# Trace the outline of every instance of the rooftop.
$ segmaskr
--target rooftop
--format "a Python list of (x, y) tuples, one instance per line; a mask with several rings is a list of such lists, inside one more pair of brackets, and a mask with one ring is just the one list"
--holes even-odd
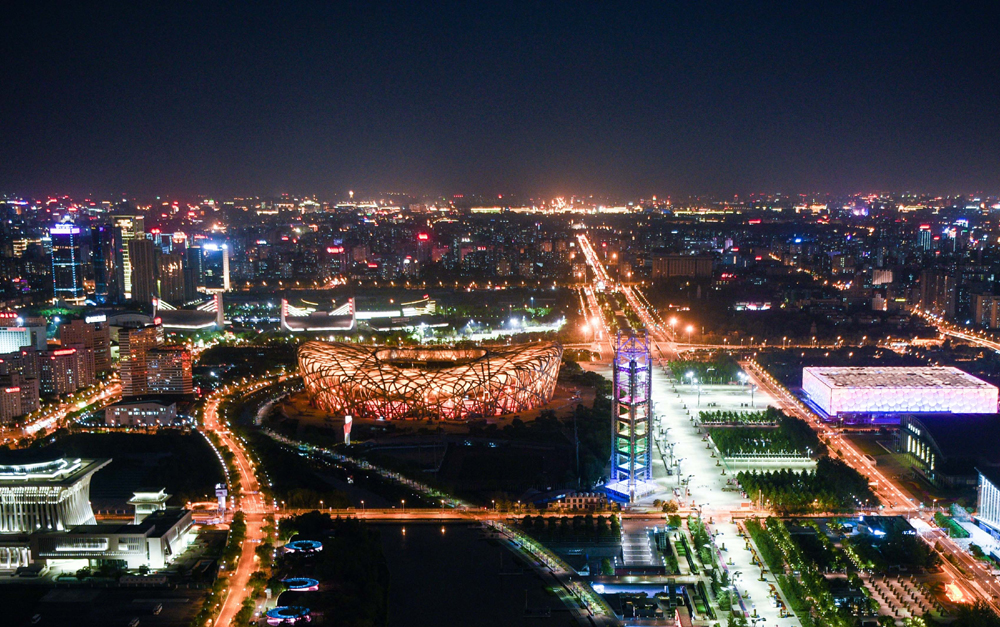
[(1000, 487), (1000, 468), (988, 466), (978, 466), (977, 469), (984, 479), (994, 486), (996, 487)]
[(109, 464), (111, 460), (107, 459), (59, 458), (54, 460), (25, 463), (0, 465), (0, 486), (15, 485), (19, 486), (30, 485), (71, 485)]
[(41, 533), (88, 535), (94, 534), (121, 535), (139, 535), (155, 538), (163, 535), (189, 515), (191, 510), (180, 508), (169, 508), (151, 513), (139, 523), (101, 523), (73, 526), (65, 532), (47, 531)]
[(805, 367), (803, 372), (812, 374), (829, 387), (840, 388), (900, 388), (917, 389), (921, 388), (990, 389), (995, 387), (954, 367)]
[(931, 438), (944, 456), (971, 457), (983, 455), (993, 463), (1000, 463), (1000, 452), (994, 444), (1000, 440), (1000, 414), (965, 414), (933, 413), (931, 414), (908, 414), (906, 418), (908, 423), (914, 423)]

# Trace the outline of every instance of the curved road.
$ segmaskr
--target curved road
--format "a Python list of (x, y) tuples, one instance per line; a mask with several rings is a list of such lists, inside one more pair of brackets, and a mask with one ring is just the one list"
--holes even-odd
[[(229, 575), (229, 582), (220, 612), (214, 624), (217, 627), (229, 626), (246, 597), (250, 576), (255, 569), (255, 547), (265, 538), (262, 530), (265, 515), (273, 513), (273, 508), (266, 503), (259, 492), (259, 486), (254, 470), (254, 466), (247, 456), (239, 440), (219, 422), (218, 408), (224, 396), (215, 393), (206, 404), (204, 414), (204, 428), (215, 433), (220, 438), (220, 442), (233, 454), (236, 467), (240, 477), (240, 492), (236, 496), (235, 509), (244, 513), (247, 530), (235, 571)], [(243, 392), (250, 391), (244, 388)]]

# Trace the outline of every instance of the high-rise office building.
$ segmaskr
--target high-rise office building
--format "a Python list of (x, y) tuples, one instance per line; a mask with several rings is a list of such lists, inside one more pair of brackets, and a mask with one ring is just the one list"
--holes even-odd
[(132, 284), (131, 299), (142, 303), (151, 303), (153, 298), (156, 294), (156, 285), (157, 251), (153, 241), (145, 239), (133, 239), (128, 244), (131, 267), (131, 280)]
[(73, 304), (83, 304), (86, 297), (83, 281), (84, 277), (84, 263), (82, 247), (82, 230), (77, 226), (69, 222), (55, 225), (49, 229), (50, 236), (52, 243), (52, 272), (55, 298)]
[(185, 300), (193, 300), (197, 298), (199, 287), (204, 285), (203, 278), (202, 250), (200, 246), (192, 246), (186, 249), (184, 261), (185, 291)]
[(44, 353), (33, 350), (22, 350), (0, 355), (0, 376), (4, 375), (17, 374), (29, 378), (38, 378), (40, 373), (39, 364), (39, 356)]
[[(19, 351), (22, 347), (30, 347), (35, 348), (35, 343), (32, 336), (32, 330), (18, 323), (18, 319), (17, 314), (10, 312), (4, 312), (0, 314), (0, 354), (10, 353), (15, 351)], [(43, 328), (42, 338), (46, 337)]]
[(147, 352), (146, 359), (146, 369), (147, 393), (152, 394), (184, 395), (191, 394), (193, 390), (192, 377), (192, 362), (191, 353), (182, 347), (163, 347), (153, 349)]
[(185, 280), (183, 264), (183, 256), (179, 253), (171, 253), (169, 254), (160, 254), (158, 264), (159, 298), (170, 303), (178, 303), (185, 300)]
[(38, 410), (40, 405), (39, 382), (38, 378), (29, 378), (19, 374), (1, 374), (0, 379), (0, 423), (6, 424), (21, 416), (26, 415)]
[(94, 273), (95, 289), (95, 301), (99, 303), (116, 303), (122, 300), (124, 296), (121, 286), (117, 264), (118, 253), (116, 249), (119, 242), (116, 229), (111, 225), (104, 224), (91, 227), (91, 255)]
[(163, 333), (162, 326), (153, 324), (138, 328), (123, 328), (119, 333), (120, 359), (120, 372), (123, 397), (143, 395), (148, 393), (147, 378), (147, 353), (161, 344), (163, 339)]
[(18, 417), (24, 414), (21, 401), (20, 386), (15, 385), (11, 382), (0, 381), (0, 424), (8, 424)]
[(114, 221), (116, 243), (116, 267), (119, 285), (124, 297), (128, 299), (132, 298), (132, 268), (130, 255), (129, 242), (135, 239), (140, 239), (144, 237), (144, 218), (140, 216), (115, 216)]
[(228, 244), (207, 243), (202, 248), (202, 267), (205, 289), (210, 292), (229, 291), (230, 287), (229, 260), (229, 249)]
[(933, 247), (933, 235), (930, 229), (929, 225), (922, 225), (917, 235), (918, 243), (919, 248), (924, 251), (930, 251)]
[(955, 276), (951, 273), (941, 269), (928, 269), (921, 272), (920, 277), (920, 305), (924, 310), (936, 315), (941, 315), (949, 319), (954, 318), (957, 304), (957, 288), (958, 282)]
[(192, 360), (191, 353), (182, 347), (162, 347), (163, 330), (161, 325), (149, 325), (141, 328), (124, 328), (119, 334), (121, 365), (122, 395), (126, 398), (153, 394), (185, 395), (192, 393)]
[(111, 370), (111, 351), (110, 328), (106, 320), (100, 320), (103, 316), (82, 320), (74, 320), (61, 326), (59, 330), (60, 340), (63, 347), (89, 349), (93, 355), (93, 368), (96, 373), (103, 373)]
[(39, 368), (41, 393), (51, 395), (59, 395), (71, 393), (94, 382), (93, 371), (90, 367), (91, 361), (85, 353), (88, 349), (67, 348), (39, 353)]

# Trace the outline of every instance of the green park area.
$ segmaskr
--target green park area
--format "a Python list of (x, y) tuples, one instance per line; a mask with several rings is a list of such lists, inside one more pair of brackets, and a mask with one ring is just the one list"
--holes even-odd
[(739, 376), (742, 370), (735, 358), (731, 354), (720, 352), (710, 355), (704, 360), (686, 360), (670, 361), (669, 366), (672, 377), (677, 381), (683, 383), (689, 383), (695, 380), (702, 384), (726, 384), (740, 381)]
[(781, 411), (769, 405), (765, 410), (759, 411), (713, 410), (699, 412), (699, 421), (702, 425), (713, 426), (776, 426), (784, 415)]
[(748, 471), (740, 472), (736, 477), (748, 498), (767, 504), (782, 515), (830, 512), (847, 512), (870, 506), (878, 502), (865, 477), (841, 461), (824, 457), (818, 460), (814, 471), (795, 471), (787, 469), (766, 472)]
[(783, 457), (815, 457), (825, 452), (825, 447), (819, 440), (814, 430), (806, 423), (800, 419), (784, 415), (778, 412), (775, 427), (746, 427), (742, 426), (710, 427), (708, 432), (713, 442), (724, 457), (766, 456)]

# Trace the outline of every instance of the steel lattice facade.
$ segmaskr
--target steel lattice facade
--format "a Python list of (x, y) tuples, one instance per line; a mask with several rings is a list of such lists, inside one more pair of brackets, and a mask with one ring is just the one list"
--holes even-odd
[(298, 352), (299, 367), (306, 389), (316, 406), (329, 412), (367, 418), (401, 419), (410, 418), (434, 418), (457, 420), (481, 416), (494, 416), (530, 410), (550, 401), (554, 395), (563, 349), (559, 343), (536, 343), (517, 346), (473, 349), (409, 348), (394, 349), (341, 343), (314, 342), (303, 343)]
[(631, 501), (652, 491), (652, 438), (651, 387), (652, 365), (648, 340), (647, 336), (630, 335), (623, 341), (619, 334), (613, 365), (613, 430), (612, 472), (607, 489)]

